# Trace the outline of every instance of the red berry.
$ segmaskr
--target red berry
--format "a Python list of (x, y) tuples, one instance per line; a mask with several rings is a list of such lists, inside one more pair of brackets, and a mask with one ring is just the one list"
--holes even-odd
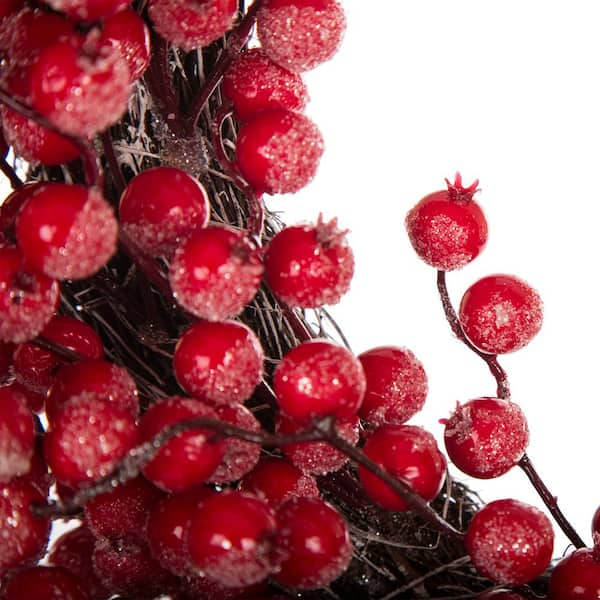
[(593, 515), (592, 524), (591, 531), (592, 529), (592, 534), (599, 534), (600, 536), (600, 507), (598, 507)]
[(182, 594), (176, 596), (177, 600), (197, 600), (200, 598), (204, 599), (217, 600), (279, 600), (280, 596), (271, 596), (268, 592), (267, 582), (263, 581), (249, 586), (235, 587), (225, 587), (221, 582), (210, 579), (207, 577), (198, 576), (185, 578), (182, 582), (179, 593)]
[(207, 322), (199, 321), (186, 330), (177, 343), (174, 355), (173, 364), (175, 375), (181, 387), (189, 393), (212, 404), (218, 405), (240, 403), (248, 399), (262, 377), (264, 353), (257, 335), (244, 324), (233, 321), (217, 322)]
[(167, 40), (187, 51), (207, 46), (231, 29), (238, 6), (236, 0), (194, 0), (183, 2), (179, 0), (150, 0), (149, 13), (157, 32)]
[(345, 236), (346, 232), (337, 229), (337, 218), (325, 223), (320, 215), (316, 225), (302, 225), (287, 227), (274, 236), (270, 242), (265, 255), (265, 278), (274, 293), (289, 306), (293, 308), (314, 308), (337, 303), (348, 290), (354, 271), (354, 258)]
[(421, 259), (438, 270), (448, 271), (461, 268), (478, 256), (483, 249), (487, 240), (487, 222), (479, 205), (472, 199), (478, 184), (477, 180), (468, 188), (463, 188), (461, 177), (457, 173), (454, 185), (446, 180), (449, 189), (435, 192), (423, 198), (407, 215), (405, 225), (412, 245)]
[(62, 567), (48, 566), (34, 566), (11, 574), (2, 584), (2, 600), (22, 600), (26, 599), (45, 600), (87, 600), (91, 598), (86, 591), (86, 582)]
[(444, 442), (450, 459), (457, 468), (471, 476), (485, 479), (500, 476), (516, 465), (525, 452), (529, 441), (529, 432), (526, 418), (518, 405), (506, 400), (495, 398), (477, 398), (462, 405), (458, 404), (454, 412), (445, 424)]
[(597, 600), (600, 596), (600, 559), (597, 548), (579, 548), (557, 563), (550, 575), (549, 590), (549, 600)]
[(300, 75), (283, 68), (269, 59), (261, 49), (255, 48), (242, 53), (231, 65), (226, 72), (222, 81), (223, 93), (232, 102), (235, 113), (242, 120), (247, 119), (257, 112), (265, 109), (282, 108), (297, 111), (303, 111), (308, 101), (308, 94), (307, 89)]
[(24, 0), (4, 0), (0, 5), (0, 22), (5, 18), (22, 8), (24, 4)]
[(263, 268), (258, 249), (244, 232), (219, 226), (211, 226), (203, 229), (198, 229), (178, 247), (170, 266), (169, 279), (174, 297), (181, 306), (199, 318), (215, 321), (226, 319), (238, 315), (257, 292), (263, 272)]
[(409, 349), (391, 346), (382, 346), (366, 351), (358, 356), (364, 371), (366, 379), (366, 390), (363, 402), (359, 411), (360, 417), (369, 423), (378, 426), (386, 423), (401, 424), (408, 420), (422, 408), (425, 402), (428, 391), (427, 376), (421, 363)]
[[(201, 484), (209, 479), (221, 462), (224, 452), (224, 445), (211, 429), (197, 428), (178, 434), (163, 445), (153, 459), (144, 466), (143, 471), (146, 478), (163, 490), (173, 492), (185, 491)], [(179, 397), (171, 397), (157, 402), (150, 407), (139, 422), (143, 440), (150, 440), (167, 426), (196, 417), (217, 418), (213, 409), (199, 400)]]
[(314, 416), (334, 415), (341, 418), (352, 417), (360, 407), (365, 391), (365, 377), (360, 362), (348, 350), (331, 342), (323, 340), (316, 340), (303, 343), (288, 352), (278, 366), (274, 374), (273, 383), (279, 406), (286, 415), (296, 419), (307, 419)]
[(54, 314), (60, 298), (58, 282), (32, 269), (18, 249), (10, 247), (1, 247), (0, 252), (0, 341), (18, 343), (32, 339), (38, 335)]
[(459, 310), (459, 319), (464, 332), (473, 344), (482, 351), (492, 354), (503, 354), (517, 350), (527, 345), (541, 329), (543, 315), (541, 299), (537, 291), (524, 281), (510, 275), (491, 275), (477, 281), (464, 293)]
[(142, 172), (132, 179), (128, 184), (120, 199), (119, 212), (121, 224), (124, 230), (144, 252), (152, 256), (170, 256), (182, 240), (186, 239), (196, 229), (207, 225), (210, 209), (206, 190), (196, 179), (182, 170), (172, 167), (156, 167)]
[(11, 343), (5, 343), (0, 341), (0, 386), (3, 386), (9, 383), (13, 378), (12, 368), (13, 362), (13, 356), (15, 348), (15, 345)]
[(237, 164), (242, 175), (259, 193), (265, 192), (270, 194), (295, 192), (307, 185), (313, 178), (324, 150), (323, 139), (317, 126), (307, 117), (302, 114), (284, 109), (272, 109), (256, 113), (241, 125), (237, 141), (236, 152)]
[(78, 21), (93, 21), (104, 18), (124, 9), (130, 4), (130, 0), (44, 0), (53, 8), (58, 11), (66, 13), (69, 18)]
[(43, 186), (45, 182), (36, 182), (23, 185), (15, 190), (5, 198), (0, 207), (0, 231), (9, 239), (14, 239), (15, 235), (14, 231), (16, 219), (21, 209), (25, 203), (33, 194), (37, 190)]
[(257, 31), (263, 50), (275, 62), (293, 71), (299, 72), (311, 69), (330, 59), (340, 46), (346, 26), (345, 15), (341, 4), (335, 0), (266, 0), (262, 5), (257, 18)]
[(512, 499), (505, 499), (490, 502), (478, 511), (470, 524), (465, 537), (465, 545), (472, 562), (479, 573), (497, 583), (513, 585), (520, 585), (528, 582), (541, 575), (548, 566), (552, 557), (554, 535), (551, 523), (544, 513), (536, 508)]
[(271, 540), (277, 526), (275, 515), (265, 502), (251, 495), (240, 492), (224, 492), (207, 498), (200, 507), (191, 521), (188, 537), (188, 547), (194, 566), (207, 577), (216, 581), (226, 587), (240, 587), (250, 585), (263, 580), (276, 570)]
[(279, 551), (283, 558), (280, 569), (273, 577), (279, 583), (285, 586), (300, 589), (314, 589), (326, 586), (343, 573), (349, 565), (353, 550), (347, 527), (343, 518), (332, 506), (317, 498), (297, 497), (288, 501), (280, 507), (277, 513), (279, 527), (276, 542)]
[[(368, 458), (384, 468), (389, 474), (403, 481), (425, 500), (430, 501), (436, 497), (442, 486), (446, 472), (446, 462), (438, 447), (434, 438), (430, 433), (419, 427), (406, 425), (384, 425), (375, 431), (368, 439), (363, 449)], [(361, 465), (359, 469), (359, 477), (369, 496), (376, 502), (388, 510), (399, 511), (410, 510), (410, 505), (377, 476)]]

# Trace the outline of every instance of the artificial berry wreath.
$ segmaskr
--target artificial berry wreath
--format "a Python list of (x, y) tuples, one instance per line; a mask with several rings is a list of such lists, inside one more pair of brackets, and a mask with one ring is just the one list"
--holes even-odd
[[(497, 384), (496, 397), (479, 397), (457, 405), (445, 424), (444, 449), (427, 430), (407, 423), (425, 404), (428, 384), (423, 364), (407, 347), (379, 346), (355, 356), (325, 309), (347, 293), (354, 270), (354, 257), (337, 219), (287, 227), (264, 206), (263, 195), (299, 191), (315, 176), (324, 145), (318, 126), (302, 113), (309, 96), (301, 74), (329, 59), (342, 41), (346, 18), (338, 0), (255, 0), (250, 6), (230, 0), (6, 0), (0, 8), (1, 169), (14, 189), (0, 207), (0, 595), (4, 600), (219, 599), (313, 598), (390, 600), (399, 598), (600, 600), (600, 549), (586, 548), (526, 456), (529, 432), (525, 414), (511, 399), (508, 378), (497, 357), (526, 346), (541, 329), (541, 296), (526, 282), (508, 273), (481, 278), (465, 292), (457, 312), (449, 300), (445, 274), (474, 261), (486, 244), (489, 224), (475, 197), (478, 183), (464, 186), (460, 174), (443, 189), (427, 195), (408, 212), (405, 229), (418, 256), (437, 271), (438, 291), (452, 333), (487, 364)], [(553, 566), (553, 523), (540, 509), (509, 497), (486, 504), (450, 476), (454, 469), (481, 479), (498, 476), (519, 465), (576, 549)], [(65, 518), (68, 532), (50, 537), (51, 525)], [(600, 514), (592, 526), (600, 536)]]

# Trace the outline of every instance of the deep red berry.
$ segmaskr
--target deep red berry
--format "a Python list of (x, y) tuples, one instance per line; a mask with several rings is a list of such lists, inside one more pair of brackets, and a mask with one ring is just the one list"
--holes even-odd
[(12, 370), (13, 360), (13, 356), (15, 348), (15, 344), (2, 342), (0, 340), (0, 386), (3, 386), (9, 383), (13, 377)]
[(258, 338), (254, 332), (244, 324), (233, 321), (217, 322), (207, 322), (199, 321), (186, 330), (177, 343), (173, 360), (173, 366), (176, 378), (182, 388), (192, 395), (213, 404), (228, 404), (241, 403), (248, 399), (262, 377), (264, 353)]
[(600, 559), (597, 548), (579, 548), (558, 562), (552, 571), (549, 583), (549, 600), (597, 600), (600, 595)]
[(307, 89), (300, 75), (283, 68), (270, 60), (260, 48), (254, 48), (242, 53), (231, 65), (226, 72), (222, 81), (223, 93), (232, 102), (234, 110), (239, 119), (245, 120), (258, 111), (275, 108), (283, 108), (296, 111), (303, 111), (308, 101), (308, 94)]
[(48, 600), (88, 600), (91, 598), (86, 591), (86, 582), (62, 567), (48, 566), (35, 566), (12, 573), (2, 584), (2, 600), (21, 600), (25, 599)]
[(5, 18), (16, 12), (24, 6), (24, 0), (4, 0), (0, 6), (0, 22)]
[(501, 590), (494, 590), (489, 592), (485, 592), (477, 596), (477, 600), (525, 600), (525, 597), (518, 593), (509, 591)]
[(448, 271), (458, 269), (475, 259), (484, 248), (488, 235), (487, 222), (481, 208), (473, 198), (479, 181), (466, 188), (463, 187), (461, 178), (458, 173), (453, 184), (447, 180), (448, 189), (432, 193), (420, 200), (407, 214), (405, 224), (411, 244), (421, 259), (438, 270)]
[(220, 582), (206, 577), (197, 576), (193, 577), (188, 577), (181, 581), (181, 585), (178, 591), (177, 600), (197, 600), (200, 598), (214, 600), (281, 600), (280, 596), (272, 596), (268, 591), (267, 581), (263, 581), (249, 586), (235, 587), (226, 587)]
[(196, 229), (207, 225), (210, 209), (206, 190), (195, 178), (178, 168), (162, 166), (146, 170), (140, 173), (129, 182), (120, 199), (119, 214), (122, 227), (140, 249), (152, 256), (170, 256), (181, 242), (188, 237)]
[(0, 340), (6, 342), (20, 343), (31, 339), (38, 335), (51, 318), (56, 310), (60, 297), (58, 282), (35, 270), (29, 265), (19, 250), (11, 247), (1, 247), (0, 252)]
[(401, 424), (408, 420), (422, 408), (425, 402), (428, 390), (427, 376), (421, 363), (409, 349), (392, 346), (383, 346), (368, 350), (358, 356), (364, 371), (366, 379), (366, 391), (359, 413), (360, 417), (370, 424), (378, 426), (386, 423)]
[(279, 571), (273, 577), (277, 582), (287, 587), (302, 589), (312, 589), (324, 587), (341, 575), (348, 567), (352, 554), (352, 545), (344, 518), (332, 506), (317, 498), (297, 497), (288, 501), (280, 507), (277, 513), (279, 527), (276, 539), (277, 548), (283, 558)]
[(341, 4), (336, 0), (266, 0), (258, 11), (257, 30), (263, 51), (275, 62), (293, 71), (299, 72), (311, 69), (330, 59), (340, 46), (346, 26), (345, 15)]
[(224, 492), (205, 499), (190, 523), (188, 538), (188, 547), (194, 566), (207, 577), (214, 580), (227, 587), (239, 587), (253, 584), (263, 580), (277, 569), (271, 541), (277, 527), (277, 523), (274, 513), (267, 503), (249, 494), (238, 492)]
[(326, 340), (316, 340), (303, 343), (288, 352), (278, 366), (274, 374), (273, 383), (279, 406), (287, 416), (297, 419), (307, 419), (314, 416), (334, 415), (341, 418), (353, 416), (360, 407), (365, 391), (365, 377), (360, 362), (346, 349)]
[(270, 242), (265, 255), (265, 278), (274, 293), (289, 306), (293, 308), (314, 308), (337, 303), (348, 290), (354, 271), (354, 257), (346, 239), (346, 232), (338, 229), (337, 218), (325, 223), (320, 215), (316, 225), (302, 225), (286, 227), (274, 236)]
[(313, 178), (324, 150), (323, 139), (317, 126), (307, 117), (302, 114), (284, 109), (273, 109), (258, 112), (242, 124), (238, 136), (236, 150), (236, 161), (242, 176), (260, 193), (265, 192), (270, 194), (295, 192), (307, 185)]
[(237, 0), (195, 0), (184, 2), (180, 0), (150, 0), (148, 12), (157, 32), (167, 40), (187, 51), (204, 47), (222, 36), (232, 27), (237, 8)]
[[(142, 474), (154, 484), (165, 491), (179, 492), (191, 489), (207, 481), (219, 466), (224, 454), (223, 440), (217, 439), (213, 431), (205, 428), (196, 428), (179, 434), (164, 443), (153, 459), (144, 466)], [(150, 440), (167, 426), (196, 417), (203, 417), (216, 419), (217, 415), (213, 409), (199, 400), (179, 397), (173, 397), (155, 402), (143, 416), (140, 422), (141, 433), (144, 440)]]
[(591, 528), (592, 534), (596, 534), (600, 535), (600, 507), (598, 507), (595, 512), (593, 516)]
[(76, 21), (93, 21), (104, 18), (124, 9), (130, 4), (130, 0), (46, 0), (46, 2), (56, 10), (65, 13), (72, 19)]
[(537, 291), (524, 281), (512, 275), (491, 275), (478, 280), (464, 293), (459, 310), (459, 319), (464, 332), (473, 344), (482, 351), (492, 354), (503, 354), (517, 350), (525, 346), (534, 338), (541, 328), (543, 316), (543, 308), (541, 299)]
[[(425, 500), (430, 501), (436, 497), (442, 486), (446, 471), (446, 462), (431, 434), (419, 427), (406, 425), (384, 425), (375, 431), (368, 439), (363, 449), (368, 458), (381, 466), (390, 474), (403, 481)], [(377, 476), (361, 465), (359, 469), (359, 477), (369, 496), (376, 502), (388, 510), (399, 511), (410, 510), (410, 504), (395, 492)]]
[(0, 206), (0, 231), (3, 232), (7, 239), (15, 240), (15, 231), (14, 233), (16, 219), (21, 209), (25, 203), (33, 194), (39, 188), (44, 185), (43, 181), (26, 184), (10, 193), (4, 200)]
[(211, 226), (197, 230), (177, 248), (170, 267), (169, 278), (174, 297), (182, 307), (198, 317), (214, 321), (222, 320), (238, 315), (257, 292), (263, 272), (263, 268), (258, 249), (243, 231), (217, 226)]
[(520, 585), (528, 582), (541, 575), (548, 566), (552, 557), (554, 535), (551, 523), (544, 513), (534, 507), (512, 499), (505, 499), (490, 502), (478, 511), (470, 524), (465, 537), (465, 545), (472, 562), (479, 573), (497, 583), (513, 585)]
[(526, 418), (518, 405), (509, 401), (496, 398), (477, 398), (458, 406), (445, 424), (444, 441), (449, 458), (455, 466), (468, 475), (485, 479), (500, 476), (516, 465), (525, 452), (529, 441), (529, 432)]

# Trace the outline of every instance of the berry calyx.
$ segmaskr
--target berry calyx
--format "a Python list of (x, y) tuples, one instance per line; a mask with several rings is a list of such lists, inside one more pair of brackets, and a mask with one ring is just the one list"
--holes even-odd
[(597, 548), (579, 548), (558, 562), (552, 571), (549, 583), (549, 600), (597, 600), (600, 588), (600, 558)]

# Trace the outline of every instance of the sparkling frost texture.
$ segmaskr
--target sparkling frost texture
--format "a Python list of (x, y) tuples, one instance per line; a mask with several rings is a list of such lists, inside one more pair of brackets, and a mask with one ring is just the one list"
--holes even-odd
[(15, 477), (25, 475), (30, 469), (34, 448), (34, 425), (31, 413), (28, 408), (25, 396), (12, 387), (1, 387), (0, 392), (0, 483), (7, 483)]
[(331, 58), (340, 46), (346, 27), (346, 21), (342, 5), (335, 0), (267, 0), (262, 4), (257, 17), (257, 32), (263, 50), (273, 61), (294, 72), (302, 72), (313, 68)]
[(544, 513), (534, 507), (512, 499), (492, 501), (480, 509), (473, 519), (467, 531), (465, 542), (466, 549), (474, 565), (479, 573), (497, 583), (512, 585), (525, 584), (543, 573), (548, 566), (552, 557), (554, 535), (551, 523)]
[(57, 11), (66, 13), (68, 16), (76, 21), (93, 21), (110, 15), (126, 8), (129, 4), (131, 0), (46, 0), (49, 5)]

